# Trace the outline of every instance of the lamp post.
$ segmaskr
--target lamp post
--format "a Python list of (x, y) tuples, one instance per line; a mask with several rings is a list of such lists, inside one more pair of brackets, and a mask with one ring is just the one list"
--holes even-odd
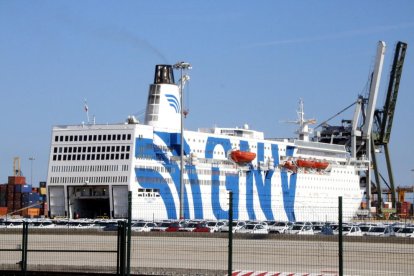
[(29, 157), (30, 164), (30, 168), (31, 176), (30, 174), (31, 179), (31, 183), (29, 184), (33, 185), (33, 161), (36, 159), (33, 157)]
[(174, 70), (175, 69), (180, 70), (180, 122), (181, 120), (180, 129), (180, 137), (181, 135), (180, 144), (180, 198), (179, 217), (180, 219), (184, 219), (184, 195), (185, 187), (183, 177), (184, 165), (184, 161), (183, 157), (184, 153), (184, 147), (183, 126), (184, 120), (183, 97), (183, 70), (188, 70), (192, 69), (191, 65), (188, 63), (182, 61), (173, 65)]

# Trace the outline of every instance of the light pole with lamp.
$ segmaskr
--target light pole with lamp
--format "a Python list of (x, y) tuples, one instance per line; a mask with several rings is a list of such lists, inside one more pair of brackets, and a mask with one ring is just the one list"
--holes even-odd
[(185, 189), (183, 177), (184, 163), (183, 157), (184, 153), (184, 146), (183, 127), (184, 119), (183, 96), (183, 70), (188, 70), (192, 69), (191, 65), (188, 63), (182, 61), (173, 65), (173, 68), (176, 69), (180, 70), (180, 118), (181, 122), (180, 127), (180, 134), (181, 138), (180, 143), (180, 204), (179, 217), (180, 219), (184, 219), (184, 193)]
[(30, 164), (30, 168), (31, 176), (30, 175), (31, 179), (31, 183), (29, 184), (33, 185), (33, 161), (36, 159), (33, 157), (29, 157)]

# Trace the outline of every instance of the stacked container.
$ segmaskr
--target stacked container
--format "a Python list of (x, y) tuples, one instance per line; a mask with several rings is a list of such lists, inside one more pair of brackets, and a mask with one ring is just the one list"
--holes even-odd
[(40, 182), (40, 187), (36, 188), (29, 184), (26, 184), (26, 179), (22, 176), (10, 176), (8, 179), (8, 184), (0, 185), (0, 216), (3, 216), (7, 214), (14, 215), (20, 215), (26, 217), (30, 217), (47, 216), (48, 213), (46, 193), (46, 182)]

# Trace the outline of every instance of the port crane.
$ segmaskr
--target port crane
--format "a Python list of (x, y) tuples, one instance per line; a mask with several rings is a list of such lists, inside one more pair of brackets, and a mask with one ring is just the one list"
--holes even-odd
[[(407, 47), (407, 43), (402, 42), (398, 42), (396, 46), (393, 63), (392, 65), (385, 103), (382, 109), (376, 109), (374, 115), (374, 128), (372, 138), (373, 147), (380, 150), (381, 146), (384, 150), (389, 181), (389, 186), (383, 177), (380, 178), (376, 156), (374, 150), (372, 154), (375, 178), (377, 183), (377, 191), (380, 191), (380, 179), (382, 179), (389, 189), (391, 194), (392, 208), (396, 208), (396, 193), (389, 150), (390, 139), (393, 121), (397, 100), (405, 56)], [(378, 201), (380, 206), (381, 200), (381, 193), (378, 192)]]
[[(380, 177), (389, 188), (392, 194), (392, 204), (394, 209), (396, 205), (395, 190), (388, 145), (390, 140), (392, 125), (397, 99), (407, 44), (403, 42), (397, 43), (387, 91), (386, 101), (382, 109), (376, 109), (376, 105), (385, 49), (385, 43), (380, 41), (377, 48), (377, 56), (375, 65), (371, 77), (370, 89), (368, 98), (361, 96), (353, 103), (328, 120), (332, 119), (351, 107), (356, 106), (352, 120), (342, 120), (342, 126), (329, 126), (326, 121), (315, 128), (322, 126), (322, 130), (319, 136), (319, 141), (328, 143), (341, 144), (345, 145), (351, 155), (353, 162), (360, 162), (368, 164), (366, 171), (361, 171), (361, 186), (366, 188), (367, 208), (371, 207), (371, 196), (374, 192), (378, 194), (377, 210), (380, 214), (382, 212), (381, 201)], [(376, 154), (383, 146), (386, 157), (390, 185), (379, 172)], [(375, 182), (371, 180), (371, 170), (373, 170), (375, 177)], [(360, 117), (362, 117), (362, 121), (360, 124)]]

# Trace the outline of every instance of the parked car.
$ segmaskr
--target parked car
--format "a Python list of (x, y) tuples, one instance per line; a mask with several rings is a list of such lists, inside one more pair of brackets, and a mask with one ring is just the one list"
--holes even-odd
[(414, 238), (414, 227), (410, 226), (405, 227), (401, 228), (396, 232), (395, 231), (395, 236), (400, 237), (409, 237)]
[(269, 229), (264, 226), (265, 225), (259, 224), (246, 224), (241, 228), (236, 231), (236, 233), (240, 233), (259, 234), (267, 234), (269, 233)]
[(151, 222), (138, 222), (131, 225), (131, 231), (136, 232), (150, 232), (153, 228), (157, 226), (155, 223)]
[(269, 233), (274, 233), (278, 234), (281, 233), (285, 233), (288, 228), (293, 225), (293, 222), (289, 222), (279, 221), (280, 222), (276, 222), (272, 225), (269, 225)]
[[(363, 232), (361, 230), (359, 226), (355, 225), (346, 225), (342, 227), (342, 235), (345, 236), (363, 236)], [(337, 228), (334, 232), (335, 235), (338, 235), (339, 233), (339, 228)]]
[(157, 225), (151, 229), (151, 231), (158, 232), (165, 232), (166, 230), (173, 222), (169, 221), (165, 221), (163, 222), (157, 223)]
[(378, 225), (380, 226), (375, 226), (371, 228), (368, 232), (365, 233), (365, 235), (370, 236), (379, 236), (384, 237), (395, 236), (395, 233), (390, 225)]
[(313, 225), (309, 222), (296, 222), (285, 232), (288, 234), (308, 235), (312, 235), (314, 234), (312, 226)]
[[(245, 225), (246, 225), (246, 222), (244, 221), (233, 221), (232, 224), (232, 232), (234, 233)], [(219, 232), (229, 232), (229, 222), (226, 223), (226, 224), (222, 226), (219, 230)]]
[(211, 232), (211, 228), (210, 228), (204, 223), (198, 223), (194, 226), (196, 227), (191, 231), (194, 232), (207, 232), (207, 233)]
[(181, 230), (179, 229), (184, 229), (187, 225), (187, 223), (183, 222), (175, 222), (171, 224), (165, 229), (165, 232), (178, 232)]
[(226, 224), (226, 221), (208, 221), (206, 222), (207, 226), (211, 229), (211, 232), (218, 232), (221, 228), (222, 227)]
[(316, 234), (323, 235), (334, 235), (334, 231), (331, 226), (331, 225), (327, 223), (328, 224), (324, 224), (321, 228), (320, 232)]

